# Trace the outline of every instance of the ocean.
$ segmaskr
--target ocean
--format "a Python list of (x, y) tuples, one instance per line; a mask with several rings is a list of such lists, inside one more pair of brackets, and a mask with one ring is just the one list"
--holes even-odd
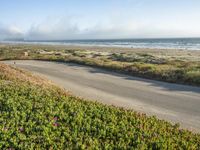
[(113, 47), (117, 47), (136, 48), (141, 48), (160, 49), (173, 49), (192, 50), (200, 50), (200, 38), (158, 38), (156, 39), (119, 39), (99, 40), (45, 40), (41, 41), (33, 40), (13, 41), (2, 41), (5, 43), (13, 43), (32, 44), (36, 44), (61, 45), (65, 45), (84, 46), (94, 46)]

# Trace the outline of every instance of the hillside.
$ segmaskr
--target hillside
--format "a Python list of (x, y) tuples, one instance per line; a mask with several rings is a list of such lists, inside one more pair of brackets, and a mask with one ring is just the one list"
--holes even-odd
[(111, 106), (107, 106), (99, 103), (86, 101), (71, 95), (46, 80), (39, 77), (35, 76), (28, 72), (24, 71), (2, 64), (0, 64), (0, 123), (0, 149), (66, 149), (64, 148), (73, 149), (130, 149), (134, 148), (141, 149), (200, 149), (200, 135), (186, 130), (179, 129), (179, 125), (173, 125), (165, 121), (156, 119), (155, 117), (148, 117), (144, 114)]

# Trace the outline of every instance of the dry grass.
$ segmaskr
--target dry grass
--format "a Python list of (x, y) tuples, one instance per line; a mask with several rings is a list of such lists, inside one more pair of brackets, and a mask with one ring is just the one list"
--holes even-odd
[(32, 86), (44, 89), (45, 90), (51, 91), (56, 93), (59, 95), (71, 96), (71, 95), (70, 91), (66, 91), (66, 90), (58, 86), (54, 83), (52, 81), (48, 80), (47, 79), (37, 75), (31, 73), (25, 70), (16, 68), (12, 66), (1, 63), (0, 64), (0, 77), (1, 85), (5, 85), (9, 84), (20, 83), (21, 85), (28, 86), (32, 87)]
[(1, 63), (0, 64), (0, 76), (4, 78), (4, 79), (11, 80), (16, 80), (24, 82), (27, 82), (37, 85), (49, 84), (50, 83), (45, 80), (45, 79), (38, 77), (32, 75), (32, 74), (14, 67)]

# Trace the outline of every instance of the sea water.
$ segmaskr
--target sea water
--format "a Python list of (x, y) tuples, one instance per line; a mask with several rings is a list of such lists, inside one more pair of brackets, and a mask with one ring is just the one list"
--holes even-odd
[(32, 44), (39, 44), (58, 45), (65, 45), (84, 46), (94, 46), (113, 47), (118, 47), (137, 48), (141, 48), (160, 49), (175, 49), (194, 50), (200, 50), (200, 38), (155, 38), (153, 39), (111, 39), (91, 40), (45, 40), (41, 41), (31, 40), (9, 41), (2, 41), (4, 42), (13, 43)]

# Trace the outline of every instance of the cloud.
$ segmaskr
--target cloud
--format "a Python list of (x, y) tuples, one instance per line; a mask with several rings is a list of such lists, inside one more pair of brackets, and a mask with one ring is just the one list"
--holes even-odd
[(181, 28), (175, 24), (167, 25), (163, 21), (160, 25), (152, 22), (143, 22), (135, 20), (125, 20), (121, 21), (120, 19), (116, 19), (109, 18), (107, 22), (93, 22), (90, 20), (87, 21), (92, 23), (91, 24), (83, 25), (79, 19), (75, 17), (63, 17), (55, 19), (55, 18), (48, 19), (40, 24), (34, 25), (29, 30), (26, 35), (26, 39), (39, 40), (51, 40), (74, 39), (101, 39), (124, 38), (148, 38), (171, 37), (181, 37), (194, 36), (194, 37), (199, 35), (200, 33), (194, 32), (190, 29), (185, 28)]
[(24, 34), (21, 29), (16, 26), (12, 25), (13, 26), (7, 26), (0, 24), (0, 40), (7, 39), (16, 39), (23, 38), (24, 36)]
[(47, 40), (51, 40), (68, 39), (74, 39), (78, 37), (77, 35), (80, 34), (80, 31), (78, 26), (74, 23), (72, 18), (70, 17), (66, 17), (62, 18), (52, 18), (48, 19), (41, 23), (36, 25), (32, 25), (28, 32), (27, 31), (26, 37), (27, 39)]
[(144, 31), (141, 24), (132, 22), (130, 21), (125, 21), (123, 22), (119, 20), (109, 18), (107, 22), (93, 22), (90, 20), (85, 21), (87, 22), (91, 22), (91, 24), (87, 23), (87, 25), (83, 24), (80, 20), (81, 19), (76, 17), (70, 16), (66, 17), (54, 18), (49, 18), (39, 24), (32, 25), (28, 32), (26, 34), (26, 39), (33, 40), (52, 40), (73, 39), (101, 39), (122, 38), (130, 38), (135, 37), (141, 34), (139, 31)]
[(54, 17), (48, 18), (42, 22), (37, 24), (32, 24), (30, 28), (25, 32), (18, 27), (13, 25), (9, 26), (1, 25), (0, 23), (0, 39), (12, 39), (23, 38), (27, 40), (50, 40), (85, 39), (101, 39), (124, 38), (144, 38), (175, 37), (179, 37), (196, 36), (200, 35), (200, 33), (196, 32), (192, 32), (191, 28), (181, 28), (175, 24), (165, 24), (165, 21), (158, 24), (151, 22), (144, 22), (136, 20), (127, 19), (121, 20), (120, 17), (107, 18), (107, 21), (101, 22), (100, 21), (96, 22), (89, 19), (77, 17), (78, 16), (66, 16), (64, 17)]

